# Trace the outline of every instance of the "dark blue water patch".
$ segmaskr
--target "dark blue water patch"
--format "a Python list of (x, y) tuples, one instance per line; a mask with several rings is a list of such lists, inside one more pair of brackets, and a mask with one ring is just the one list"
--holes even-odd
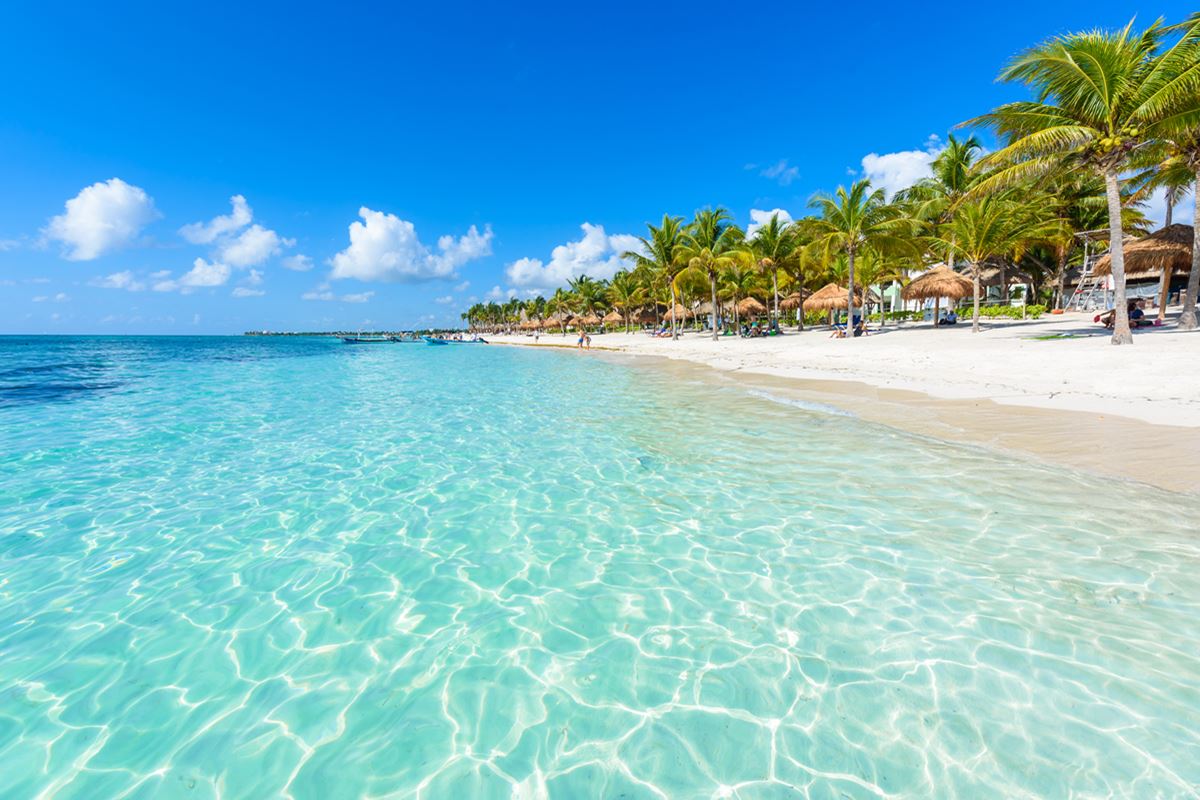
[(121, 381), (82, 382), (76, 383), (53, 382), (26, 384), (0, 384), (0, 407), (69, 401), (88, 395), (115, 390), (124, 385)]

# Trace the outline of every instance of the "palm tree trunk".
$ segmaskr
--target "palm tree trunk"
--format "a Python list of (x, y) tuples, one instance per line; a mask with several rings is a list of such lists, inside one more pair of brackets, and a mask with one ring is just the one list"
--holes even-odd
[(980, 266), (977, 262), (972, 264), (973, 286), (973, 319), (972, 332), (980, 332), (980, 309), (981, 293)]
[(803, 296), (805, 279), (802, 271), (797, 282), (798, 292), (800, 294), (801, 300), (800, 304), (797, 309), (797, 328), (798, 332), (802, 332), (804, 329), (804, 319)]
[(712, 307), (712, 338), (714, 342), (719, 340), (717, 328), (718, 326), (717, 300), (717, 277), (715, 272), (710, 272), (711, 299)]
[(1115, 313), (1112, 345), (1132, 344), (1133, 340), (1130, 328), (1126, 300), (1126, 282), (1124, 265), (1123, 228), (1121, 216), (1122, 209), (1117, 172), (1115, 168), (1107, 168), (1104, 173), (1105, 178), (1110, 230), (1110, 253), (1111, 271), (1114, 283), (1114, 309)]
[[(1180, 329), (1193, 330), (1197, 328), (1198, 324), (1196, 311), (1197, 293), (1200, 289), (1200, 200), (1195, 205), (1193, 232), (1193, 241), (1192, 262), (1186, 289), (1186, 301), (1178, 325)], [(1200, 169), (1197, 168), (1194, 195), (1200, 192)]]
[(673, 281), (670, 281), (671, 315), (672, 340), (678, 339), (678, 331), (676, 319), (675, 307), (677, 303), (675, 289)]
[(777, 278), (778, 268), (773, 267), (772, 271), (774, 302), (774, 319), (777, 325), (778, 324), (779, 318), (779, 308), (778, 287)]
[(940, 311), (940, 296), (935, 298), (934, 315), (934, 328), (938, 327), (940, 323), (939, 319)]
[(855, 308), (854, 300), (855, 276), (855, 250), (852, 246), (848, 251), (848, 310), (846, 334), (847, 339), (853, 339), (853, 324)]

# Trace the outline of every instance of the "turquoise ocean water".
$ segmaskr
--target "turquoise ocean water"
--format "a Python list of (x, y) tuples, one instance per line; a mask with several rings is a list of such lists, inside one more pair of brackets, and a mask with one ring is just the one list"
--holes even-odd
[(1200, 501), (933, 442), (844, 416), (785, 405), (719, 382), (579, 354), (477, 346), (346, 345), (316, 338), (0, 338), (0, 798), (293, 798), (559, 798), (1192, 797), (1200, 778)]

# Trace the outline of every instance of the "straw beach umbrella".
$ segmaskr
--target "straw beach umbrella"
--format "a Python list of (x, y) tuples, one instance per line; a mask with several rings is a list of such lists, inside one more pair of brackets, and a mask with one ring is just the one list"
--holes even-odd
[(601, 322), (606, 325), (619, 325), (624, 323), (624, 319), (621, 313), (615, 309), (613, 309), (602, 318)]
[(766, 313), (767, 309), (765, 305), (753, 297), (747, 297), (739, 302), (736, 307), (739, 315), (747, 317), (762, 315)]
[(902, 289), (901, 296), (904, 301), (934, 299), (934, 324), (938, 325), (940, 309), (940, 299), (944, 297), (954, 300), (958, 300), (973, 294), (974, 287), (972, 281), (944, 266), (939, 266), (929, 270), (913, 279)]
[(801, 308), (804, 300), (810, 293), (806, 291), (800, 292), (799, 291), (791, 294), (780, 301), (780, 309), (787, 311), (797, 310)]
[[(846, 287), (842, 287), (834, 283), (829, 283), (802, 301), (802, 307), (805, 312), (812, 311), (827, 311), (840, 310), (848, 308), (848, 291)], [(861, 287), (855, 286), (856, 303), (861, 302)]]
[[(1165, 316), (1166, 297), (1169, 289), (1171, 274), (1188, 276), (1191, 268), (1192, 258), (1193, 227), (1181, 224), (1173, 224), (1138, 240), (1124, 243), (1125, 276), (1128, 281), (1153, 277), (1160, 277), (1159, 319)], [(1111, 256), (1107, 253), (1097, 261), (1093, 270), (1093, 275), (1104, 276), (1111, 274)], [(1188, 302), (1194, 302), (1194, 298), (1188, 298)]]

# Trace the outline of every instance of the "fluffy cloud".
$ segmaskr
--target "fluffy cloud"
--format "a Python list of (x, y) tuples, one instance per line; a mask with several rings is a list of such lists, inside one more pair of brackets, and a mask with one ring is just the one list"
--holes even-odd
[(142, 189), (124, 182), (117, 177), (104, 182), (99, 182), (85, 188), (65, 203), (65, 213), (51, 219), (43, 232), (49, 239), (60, 241), (68, 248), (64, 256), (71, 260), (92, 260), (107, 252), (129, 244), (135, 239), (144, 227), (159, 216), (152, 198)]
[(118, 289), (130, 291), (143, 291), (146, 287), (143, 282), (136, 280), (132, 271), (127, 270), (92, 279), (88, 285), (101, 288)]
[(282, 259), (280, 263), (285, 268), (294, 271), (301, 272), (310, 271), (313, 267), (313, 261), (309, 256), (302, 254), (298, 254)]
[(266, 293), (262, 290), (239, 286), (234, 288), (232, 291), (232, 296), (236, 298), (242, 298), (262, 296)]
[(488, 301), (502, 302), (517, 296), (517, 290), (511, 288), (507, 290), (503, 289), (497, 284), (484, 295), (484, 299)]
[(452, 295), (445, 295), (434, 299), (434, 303), (442, 305), (449, 305), (453, 303), (454, 299)]
[(276, 232), (256, 223), (252, 224), (253, 212), (242, 194), (230, 198), (231, 214), (216, 217), (206, 223), (198, 222), (183, 226), (179, 232), (184, 239), (194, 244), (215, 244), (215, 261), (236, 268), (242, 268), (259, 265), (281, 252), (282, 248), (293, 246), (296, 241), (281, 237)]
[(581, 239), (560, 245), (553, 249), (548, 264), (536, 258), (522, 258), (508, 265), (505, 272), (508, 282), (513, 286), (525, 289), (548, 291), (564, 285), (570, 280), (585, 275), (598, 279), (609, 279), (620, 269), (629, 265), (621, 256), (624, 251), (638, 249), (641, 244), (635, 236), (624, 234), (608, 236), (602, 225), (594, 225), (585, 222), (581, 227), (583, 234)]
[(193, 263), (193, 268), (176, 280), (164, 277), (153, 285), (154, 290), (160, 292), (180, 291), (184, 293), (189, 293), (198, 288), (211, 288), (221, 286), (228, 282), (232, 271), (229, 265), (218, 262), (209, 262), (201, 258), (196, 258)]
[(210, 244), (222, 236), (229, 234), (250, 224), (253, 218), (253, 213), (243, 195), (236, 195), (230, 198), (232, 210), (229, 215), (217, 216), (208, 223), (193, 223), (183, 226), (179, 232), (182, 237), (193, 244)]
[(351, 223), (349, 227), (350, 245), (332, 258), (332, 279), (354, 278), (365, 281), (410, 282), (454, 277), (458, 268), (469, 261), (491, 254), (492, 231), (488, 226), (482, 234), (472, 225), (465, 235), (457, 239), (448, 235), (438, 238), (436, 253), (421, 242), (412, 223), (396, 216), (362, 207), (358, 212), (362, 220)]
[(751, 209), (750, 214), (751, 221), (746, 230), (747, 237), (752, 237), (757, 230), (763, 226), (769, 223), (772, 217), (777, 214), (781, 222), (791, 222), (792, 218), (788, 212), (781, 208), (776, 208), (771, 210)]
[(768, 178), (776, 181), (782, 186), (789, 186), (799, 175), (799, 168), (795, 166), (789, 166), (787, 159), (782, 159), (776, 163), (767, 167), (760, 172), (760, 176)]
[(36, 303), (51, 302), (59, 303), (68, 302), (70, 298), (67, 294), (60, 292), (52, 296), (42, 295), (33, 297), (32, 301)]
[(368, 301), (374, 296), (375, 292), (371, 291), (359, 293), (347, 294), (339, 296), (332, 292), (329, 282), (320, 283), (314, 290), (302, 294), (302, 299), (312, 301), (339, 301), (353, 303), (364, 303)]
[(908, 188), (921, 179), (931, 175), (931, 165), (945, 147), (937, 136), (929, 136), (924, 149), (904, 151), (882, 154), (870, 153), (861, 160), (864, 177), (869, 179), (873, 187), (883, 189), (889, 198), (899, 191)]
[(459, 293), (466, 291), (471, 285), (469, 281), (464, 281), (454, 287), (454, 292)]
[(275, 231), (264, 228), (257, 224), (253, 224), (239, 235), (224, 241), (219, 249), (219, 257), (221, 261), (235, 267), (245, 267), (262, 264), (271, 257), (280, 253), (282, 247), (295, 245), (295, 240), (281, 238)]

